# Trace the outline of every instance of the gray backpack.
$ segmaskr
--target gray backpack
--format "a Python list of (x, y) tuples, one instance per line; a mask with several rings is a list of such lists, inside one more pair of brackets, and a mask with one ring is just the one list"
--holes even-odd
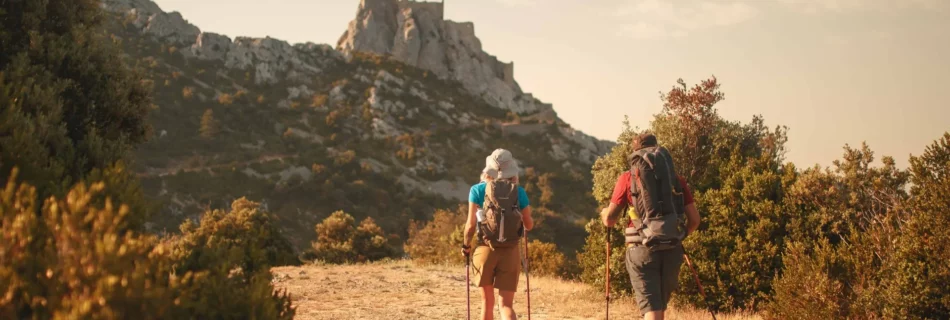
[(632, 227), (625, 228), (625, 239), (627, 243), (639, 243), (648, 247), (654, 251), (670, 249), (679, 246), (685, 234), (685, 212), (684, 191), (677, 177), (672, 159), (668, 151), (661, 146), (654, 146), (640, 149), (632, 153), (629, 158), (631, 177), (631, 196), (638, 219), (633, 219)]
[(523, 223), (518, 201), (518, 189), (517, 185), (507, 180), (496, 180), (487, 182), (484, 202), (482, 207), (485, 213), (485, 219), (480, 223), (478, 228), (481, 238), (485, 243), (493, 248), (503, 248), (516, 246), (523, 235)]

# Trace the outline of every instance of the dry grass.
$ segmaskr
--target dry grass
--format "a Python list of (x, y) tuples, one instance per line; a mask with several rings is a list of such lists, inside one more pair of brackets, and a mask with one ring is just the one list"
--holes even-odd
[[(273, 269), (277, 288), (289, 290), (297, 309), (297, 319), (337, 319), (341, 320), (362, 319), (466, 319), (465, 268), (460, 266), (418, 266), (406, 261), (393, 262), (356, 265), (309, 265), (298, 267), (279, 267)], [(531, 277), (531, 297), (532, 319), (604, 319), (604, 300), (602, 291), (580, 283), (544, 277)], [(636, 306), (631, 298), (615, 299), (611, 304), (611, 317), (617, 319), (636, 319)], [(667, 319), (711, 319), (709, 314), (698, 310), (674, 308), (668, 312)], [(515, 302), (515, 307), (520, 319), (526, 319), (525, 280), (522, 276)], [(471, 287), (472, 318), (477, 320), (481, 310), (478, 288)], [(750, 315), (717, 315), (718, 319), (760, 319)], [(496, 319), (501, 319), (496, 309)]]

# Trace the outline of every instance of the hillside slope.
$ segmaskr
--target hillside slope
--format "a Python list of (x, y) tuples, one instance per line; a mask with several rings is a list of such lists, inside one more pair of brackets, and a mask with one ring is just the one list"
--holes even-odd
[(150, 226), (152, 230), (174, 231), (182, 220), (195, 217), (208, 207), (223, 207), (241, 195), (263, 203), (264, 208), (276, 214), (289, 239), (301, 250), (315, 237), (313, 225), (336, 210), (344, 210), (358, 219), (371, 217), (390, 234), (395, 245), (405, 238), (410, 220), (428, 220), (436, 208), (453, 208), (465, 201), (470, 184), (476, 183), (486, 155), (496, 148), (510, 148), (525, 170), (523, 177), (534, 207), (547, 218), (548, 235), (559, 234), (561, 249), (569, 253), (580, 247), (584, 234), (583, 225), (594, 210), (590, 169), (594, 158), (610, 149), (611, 143), (593, 139), (571, 128), (551, 110), (539, 107), (530, 112), (514, 112), (474, 94), (461, 82), (386, 56), (352, 50), (344, 54), (329, 46), (310, 43), (292, 45), (274, 38), (230, 38), (201, 31), (177, 13), (166, 13), (150, 0), (105, 0), (104, 6), (119, 16), (111, 29), (113, 38), (148, 75), (153, 84), (155, 101), (149, 120), (155, 135), (135, 153), (135, 168), (149, 197), (162, 206)]
[[(406, 261), (356, 265), (283, 267), (273, 268), (275, 286), (290, 293), (296, 307), (296, 319), (311, 320), (341, 320), (462, 319), (466, 318), (465, 274), (463, 266), (416, 266)], [(581, 283), (551, 278), (531, 276), (531, 319), (604, 319), (605, 309), (603, 291)], [(635, 319), (636, 305), (632, 298), (626, 297), (613, 300), (611, 304), (611, 319)], [(710, 319), (709, 314), (699, 310), (673, 308), (667, 314), (668, 319)], [(525, 279), (523, 275), (515, 299), (515, 307), (520, 319), (526, 319)], [(472, 319), (477, 319), (480, 313), (480, 295), (477, 288), (471, 287)], [(744, 315), (717, 315), (717, 319), (759, 319), (759, 317)], [(501, 319), (497, 309), (494, 317)]]

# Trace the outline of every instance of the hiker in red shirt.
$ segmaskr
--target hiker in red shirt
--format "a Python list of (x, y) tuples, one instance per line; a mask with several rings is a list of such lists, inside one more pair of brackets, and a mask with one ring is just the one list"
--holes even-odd
[[(619, 220), (621, 212), (626, 212), (629, 206), (636, 210), (631, 214), (625, 233), (626, 253), (625, 262), (640, 311), (645, 319), (664, 319), (664, 314), (672, 293), (678, 286), (678, 274), (685, 257), (681, 240), (697, 229), (700, 223), (699, 214), (695, 206), (692, 194), (684, 178), (676, 175), (671, 156), (666, 149), (658, 146), (656, 136), (645, 132), (632, 140), (633, 151), (630, 158), (631, 169), (618, 177), (609, 206), (601, 211), (601, 217), (605, 226), (611, 227)], [(682, 216), (685, 216), (685, 230), (682, 225)], [(643, 221), (644, 216), (650, 218), (649, 223)]]
[[(633, 201), (631, 194), (631, 171), (626, 171), (618, 177), (611, 198), (611, 205), (608, 209), (616, 206), (618, 208), (625, 208), (631, 205)], [(694, 231), (699, 226), (699, 220), (698, 211), (696, 210), (692, 193), (687, 184), (686, 180), (681, 176), (677, 175), (677, 178), (684, 191), (684, 201), (686, 206), (687, 214), (691, 211), (695, 212), (695, 227), (687, 230), (690, 232)], [(605, 225), (611, 226), (618, 220), (614, 218), (613, 222), (608, 223), (605, 219)], [(628, 223), (629, 228), (633, 222), (632, 218)], [(602, 219), (605, 218), (602, 214)]]

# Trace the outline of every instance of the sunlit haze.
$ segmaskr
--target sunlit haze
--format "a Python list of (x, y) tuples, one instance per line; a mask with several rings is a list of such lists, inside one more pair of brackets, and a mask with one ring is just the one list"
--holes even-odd
[[(460, 0), (445, 2), (445, 19), (473, 22), (485, 51), (515, 65), (515, 78), (525, 91), (554, 106), (559, 115), (574, 127), (601, 139), (616, 140), (624, 114), (629, 116), (632, 124), (644, 128), (661, 107), (659, 92), (669, 90), (679, 77), (691, 85), (715, 74), (727, 99), (718, 105), (719, 112), (727, 119), (746, 122), (761, 113), (769, 126), (784, 125), (790, 127), (787, 159), (800, 166), (829, 165), (841, 156), (844, 144), (859, 145), (865, 140), (877, 156), (892, 155), (902, 167), (911, 153), (917, 153), (950, 128), (950, 59), (950, 0), (754, 0), (742, 1), (720, 0), (676, 1), (642, 0)], [(205, 31), (234, 36), (272, 37), (288, 41), (335, 44), (357, 12), (358, 0), (226, 0), (155, 0), (166, 11), (180, 11), (185, 19)]]

